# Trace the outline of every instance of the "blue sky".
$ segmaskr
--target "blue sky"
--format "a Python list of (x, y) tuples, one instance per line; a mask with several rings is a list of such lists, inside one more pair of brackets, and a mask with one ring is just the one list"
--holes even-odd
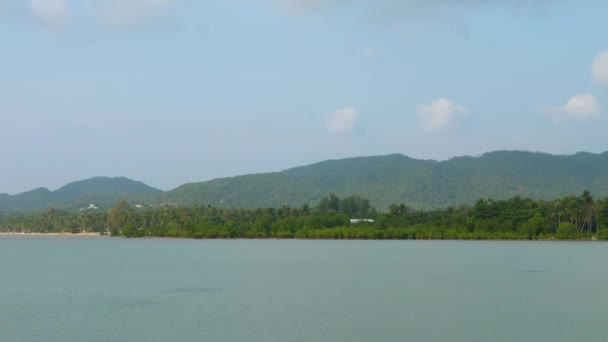
[(602, 152), (608, 149), (606, 110), (608, 103), (608, 1), (535, 0), (225, 0), (203, 1), (183, 0), (0, 0), (0, 144), (2, 148), (0, 192), (16, 193), (44, 185), (52, 190), (71, 181), (96, 176), (127, 176), (167, 190), (183, 183), (254, 172), (275, 171), (332, 158), (397, 153), (425, 159), (444, 159), (502, 149), (515, 149), (567, 154), (579, 151)]

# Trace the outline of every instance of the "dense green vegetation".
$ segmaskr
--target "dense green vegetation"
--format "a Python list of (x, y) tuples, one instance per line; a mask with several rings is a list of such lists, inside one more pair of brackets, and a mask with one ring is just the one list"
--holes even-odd
[(393, 203), (408, 203), (411, 208), (428, 210), (464, 204), (474, 205), (478, 198), (508, 199), (516, 195), (537, 200), (548, 200), (580, 193), (586, 189), (594, 189), (594, 193), (601, 198), (608, 195), (608, 152), (600, 154), (582, 153), (566, 156), (514, 151), (499, 151), (485, 154), (479, 157), (460, 157), (441, 162), (429, 160), (418, 160), (399, 155), (353, 158), (327, 161), (274, 173), (267, 173), (211, 180), (207, 182), (186, 184), (170, 191), (164, 192), (124, 178), (97, 178), (69, 184), (63, 188), (53, 192), (43, 188), (13, 196), (0, 195), (0, 210), (46, 210), (50, 208), (75, 210), (93, 203), (105, 210), (109, 208), (118, 200), (125, 200), (131, 204), (141, 204), (159, 207), (168, 205), (187, 206), (211, 205), (217, 208), (246, 208), (291, 206), (299, 208), (305, 204), (314, 207), (325, 194), (333, 193), (342, 198), (356, 193), (366, 197), (380, 209), (385, 210)]
[(583, 153), (567, 156), (560, 156), (538, 153), (510, 151), (488, 153), (478, 157), (460, 157), (441, 162), (430, 160), (417, 160), (398, 154), (394, 155), (331, 160), (307, 166), (290, 169), (279, 173), (268, 173), (213, 180), (208, 182), (188, 184), (150, 199), (152, 204), (175, 203), (182, 205), (211, 204), (218, 207), (230, 207), (245, 208), (313, 205), (330, 192), (342, 197), (355, 193), (366, 197), (379, 208), (386, 209), (393, 203), (407, 203), (414, 209), (432, 209), (465, 204), (473, 205), (478, 198), (507, 199), (517, 195), (530, 198), (547, 200), (579, 193), (586, 189), (593, 189), (597, 196), (608, 196), (608, 153), (598, 154)]
[[(465, 205), (424, 211), (412, 209), (404, 204), (392, 204), (387, 211), (378, 211), (371, 206), (368, 200), (355, 195), (341, 199), (333, 194), (322, 198), (316, 206), (289, 207), (252, 209), (218, 208), (211, 206), (168, 206), (141, 210), (131, 207), (126, 201), (120, 201), (106, 212), (89, 213), (50, 209), (44, 213), (29, 215), (0, 212), (0, 231), (11, 232), (102, 232), (117, 236), (134, 237), (154, 236), (160, 237), (209, 238), (289, 238), (312, 239), (546, 239), (608, 239), (608, 199), (596, 200), (586, 191), (579, 196), (569, 196), (551, 201), (533, 200), (516, 197), (506, 200), (490, 200), (480, 199), (472, 206)], [(375, 222), (352, 223), (351, 219), (369, 219)]]

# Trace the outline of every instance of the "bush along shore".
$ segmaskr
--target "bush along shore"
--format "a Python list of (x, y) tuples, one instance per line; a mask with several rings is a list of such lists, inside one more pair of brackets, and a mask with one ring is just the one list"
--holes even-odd
[(359, 196), (340, 198), (332, 194), (323, 198), (314, 206), (247, 209), (221, 208), (210, 206), (164, 206), (152, 208), (139, 208), (130, 206), (126, 201), (120, 201), (106, 212), (73, 212), (65, 210), (52, 209), (39, 213), (31, 214), (0, 212), (0, 232), (21, 233), (83, 233), (131, 237), (169, 237), (211, 239), (247, 238), (256, 239), (272, 238), (287, 239), (394, 239), (494, 240), (608, 240), (608, 199), (597, 200), (586, 190), (579, 196), (569, 196), (551, 201), (545, 201), (516, 197), (506, 200), (479, 199), (475, 204), (427, 211), (413, 209), (404, 204), (394, 204), (384, 211), (375, 210), (368, 200)]

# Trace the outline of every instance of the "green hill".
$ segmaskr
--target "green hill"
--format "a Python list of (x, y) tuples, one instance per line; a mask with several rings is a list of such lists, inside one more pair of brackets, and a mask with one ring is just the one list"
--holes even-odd
[(71, 183), (55, 191), (51, 191), (45, 188), (40, 188), (13, 196), (0, 196), (0, 210), (34, 210), (45, 209), (50, 207), (75, 209), (92, 204), (104, 207), (113, 205), (117, 201), (123, 199), (133, 200), (133, 199), (161, 193), (160, 190), (150, 187), (141, 182), (135, 181), (122, 177), (113, 178), (103, 177), (97, 177)]
[(141, 183), (124, 178), (106, 178), (100, 177), (73, 183), (53, 192), (43, 188), (13, 196), (0, 195), (0, 210), (44, 209), (51, 206), (75, 209), (93, 203), (102, 207), (109, 206), (120, 199), (152, 205), (211, 205), (221, 207), (253, 208), (257, 207), (300, 206), (304, 204), (315, 204), (324, 196), (330, 193), (343, 197), (355, 194), (368, 198), (375, 207), (383, 209), (394, 203), (404, 203), (414, 208), (426, 209), (460, 205), (464, 203), (472, 204), (479, 198), (503, 199), (518, 195), (535, 199), (552, 199), (582, 192), (588, 188), (596, 197), (608, 196), (608, 152), (600, 154), (580, 153), (573, 155), (553, 155), (542, 153), (511, 151), (497, 151), (477, 157), (457, 157), (446, 161), (416, 160), (399, 154), (331, 160), (278, 172), (257, 174), (211, 180), (206, 182), (186, 184), (165, 193)]
[(447, 161), (417, 160), (399, 154), (384, 156), (364, 157), (325, 161), (307, 166), (290, 169), (281, 172), (249, 175), (219, 179), (201, 183), (187, 184), (153, 198), (154, 203), (197, 204), (209, 204), (217, 206), (252, 207), (274, 207), (288, 204), (294, 206), (317, 203), (320, 198), (329, 193), (334, 193), (341, 197), (355, 194), (369, 198), (376, 207), (384, 208), (393, 203), (405, 203), (416, 208), (433, 208), (459, 205), (465, 203), (473, 203), (480, 198), (504, 199), (517, 195), (539, 199), (551, 199), (571, 194), (577, 194), (588, 188), (597, 196), (608, 196), (608, 151), (602, 154), (580, 153), (566, 156), (516, 151), (500, 151), (485, 154), (479, 157), (457, 157)]
[(46, 207), (52, 205), (53, 201), (51, 191), (45, 188), (38, 188), (33, 190), (13, 196), (0, 197), (0, 210), (14, 210), (37, 209)]

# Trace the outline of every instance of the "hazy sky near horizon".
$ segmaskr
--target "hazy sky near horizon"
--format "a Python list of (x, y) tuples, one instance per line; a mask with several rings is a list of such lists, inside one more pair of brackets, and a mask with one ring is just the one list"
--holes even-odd
[(0, 147), (0, 191), (12, 194), (43, 186), (53, 190), (68, 182), (96, 176), (126, 176), (166, 190), (181, 184), (246, 173), (274, 171), (332, 158), (397, 153), (423, 159), (440, 159), (504, 149), (515, 149), (567, 154), (579, 151), (600, 152), (608, 150), (606, 111), (608, 100), (608, 2), (601, 0), (380, 0), (374, 1), (352, 0), (0, 0)]

